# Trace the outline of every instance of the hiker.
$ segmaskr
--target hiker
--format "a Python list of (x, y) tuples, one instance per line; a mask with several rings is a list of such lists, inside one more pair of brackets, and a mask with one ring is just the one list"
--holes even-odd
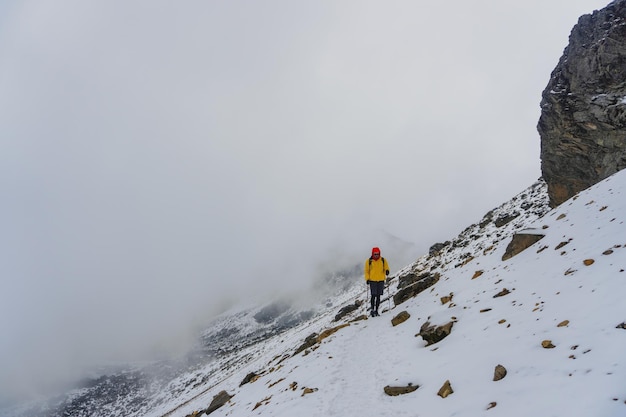
[(365, 279), (370, 288), (371, 296), (371, 308), (370, 313), (373, 318), (379, 315), (378, 310), (380, 303), (380, 298), (384, 291), (386, 277), (389, 275), (389, 267), (387, 262), (381, 255), (380, 249), (378, 247), (374, 247), (370, 258), (365, 262), (364, 271)]

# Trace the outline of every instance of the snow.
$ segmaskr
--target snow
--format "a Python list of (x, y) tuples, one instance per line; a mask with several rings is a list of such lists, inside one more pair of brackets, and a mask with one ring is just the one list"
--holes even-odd
[[(335, 309), (326, 317), (270, 342), (254, 352), (254, 359), (220, 375), (218, 382), (194, 397), (174, 400), (151, 412), (149, 416), (183, 416), (206, 409), (215, 395), (224, 389), (234, 397), (211, 416), (430, 416), (472, 417), (481, 415), (514, 417), (543, 416), (620, 417), (626, 415), (626, 330), (618, 327), (626, 318), (626, 307), (622, 300), (626, 292), (626, 197), (626, 171), (621, 171), (539, 218), (521, 216), (502, 230), (529, 230), (546, 235), (543, 239), (508, 261), (501, 260), (511, 236), (489, 225), (479, 238), (460, 248), (448, 248), (436, 258), (423, 257), (399, 273), (432, 268), (441, 274), (439, 282), (417, 296), (374, 318), (351, 322), (313, 348), (294, 356), (295, 349), (309, 334), (341, 324), (331, 322)], [(417, 334), (426, 320), (435, 325), (454, 321), (451, 335), (430, 347)], [(391, 397), (383, 392), (385, 386), (405, 386), (409, 383), (420, 387), (410, 394)], [(408, 321), (393, 327), (390, 319), (402, 311), (410, 313)], [(445, 399), (436, 394), (447, 379), (455, 391)], [(506, 378), (493, 382), (494, 368), (500, 364), (507, 368)], [(252, 371), (262, 374), (258, 380), (239, 387), (245, 375)], [(469, 253), (475, 258), (460, 266), (461, 254)], [(453, 293), (452, 302), (443, 305), (440, 298)], [(550, 349), (542, 347), (543, 340), (550, 340), (555, 347)], [(506, 287), (508, 295), (493, 297)], [(478, 269), (484, 274), (471, 279)], [(362, 309), (344, 320), (349, 322)], [(351, 295), (362, 296), (362, 288)], [(305, 387), (313, 391), (304, 395)]]

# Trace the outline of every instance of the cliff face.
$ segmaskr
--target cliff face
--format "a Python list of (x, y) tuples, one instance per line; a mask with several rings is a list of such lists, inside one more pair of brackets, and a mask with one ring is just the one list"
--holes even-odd
[(542, 95), (541, 112), (538, 128), (541, 138), (541, 164), (543, 177), (547, 183), (551, 206), (555, 207), (581, 191), (626, 167), (626, 0), (616, 0), (603, 9), (581, 17), (571, 32), (569, 42)]

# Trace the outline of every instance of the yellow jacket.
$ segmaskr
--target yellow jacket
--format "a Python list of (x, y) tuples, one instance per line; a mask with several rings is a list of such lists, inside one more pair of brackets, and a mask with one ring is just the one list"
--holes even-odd
[(370, 258), (365, 261), (364, 271), (365, 281), (385, 281), (389, 268), (387, 261), (382, 256), (377, 260)]

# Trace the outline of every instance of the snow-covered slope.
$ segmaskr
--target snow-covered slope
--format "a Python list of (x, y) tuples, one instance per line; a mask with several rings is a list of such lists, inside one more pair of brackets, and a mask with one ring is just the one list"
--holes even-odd
[[(397, 272), (388, 290), (394, 296), (400, 279), (412, 275), (439, 275), (438, 283), (396, 307), (388, 293), (382, 304), (385, 311), (378, 318), (366, 318), (364, 305), (335, 321), (338, 311), (366, 300), (360, 269), (330, 278), (337, 294), (305, 309), (282, 302), (233, 310), (223, 314), (204, 332), (197, 351), (175, 363), (160, 363), (99, 378), (90, 385), (53, 402), (0, 412), (4, 415), (87, 416), (183, 416), (204, 414), (216, 395), (224, 392), (233, 397), (210, 415), (214, 416), (426, 416), (626, 416), (626, 364), (622, 358), (626, 343), (626, 308), (622, 301), (626, 288), (626, 198), (626, 170), (583, 192), (554, 210), (548, 210), (545, 184), (540, 181), (501, 206), (445, 244), (434, 255), (426, 255)], [(542, 239), (511, 259), (501, 260), (514, 233), (544, 234)], [(429, 347), (418, 333), (427, 320), (432, 326), (453, 323), (450, 335)], [(388, 396), (384, 389), (388, 386), (415, 390), (404, 395)], [(403, 311), (410, 315), (409, 319), (394, 327), (390, 320)], [(497, 364), (508, 371), (503, 380), (493, 381)], [(444, 398), (437, 394), (447, 380), (454, 392)]]
[[(545, 189), (539, 183), (485, 217), (482, 222), (467, 229), (436, 256), (425, 256), (400, 273), (434, 271), (442, 276), (434, 286), (376, 318), (350, 321), (364, 311), (360, 310), (333, 324), (335, 309), (300, 328), (257, 347), (253, 359), (223, 371), (213, 384), (206, 384), (207, 391), (192, 398), (180, 398), (151, 411), (149, 416), (184, 416), (204, 412), (217, 394), (223, 390), (234, 397), (210, 415), (220, 416), (468, 416), (626, 416), (626, 329), (626, 307), (622, 300), (626, 292), (626, 197), (626, 171), (622, 171), (541, 217), (545, 209)], [(523, 229), (544, 234), (544, 238), (513, 258), (501, 261), (513, 231)], [(436, 325), (454, 322), (450, 336), (429, 346), (417, 335), (426, 321)], [(292, 355), (308, 334), (334, 328), (334, 333), (299, 354)], [(420, 388), (402, 396), (387, 396), (385, 386), (411, 386)], [(403, 310), (411, 317), (395, 327), (391, 319)], [(493, 381), (497, 364), (508, 370), (503, 380)], [(444, 398), (437, 394), (447, 380), (454, 392)], [(496, 228), (495, 219), (505, 220), (517, 211), (520, 215), (508, 223)], [(258, 377), (240, 386), (245, 376), (254, 371)], [(441, 297), (451, 295), (453, 300), (443, 304)]]

